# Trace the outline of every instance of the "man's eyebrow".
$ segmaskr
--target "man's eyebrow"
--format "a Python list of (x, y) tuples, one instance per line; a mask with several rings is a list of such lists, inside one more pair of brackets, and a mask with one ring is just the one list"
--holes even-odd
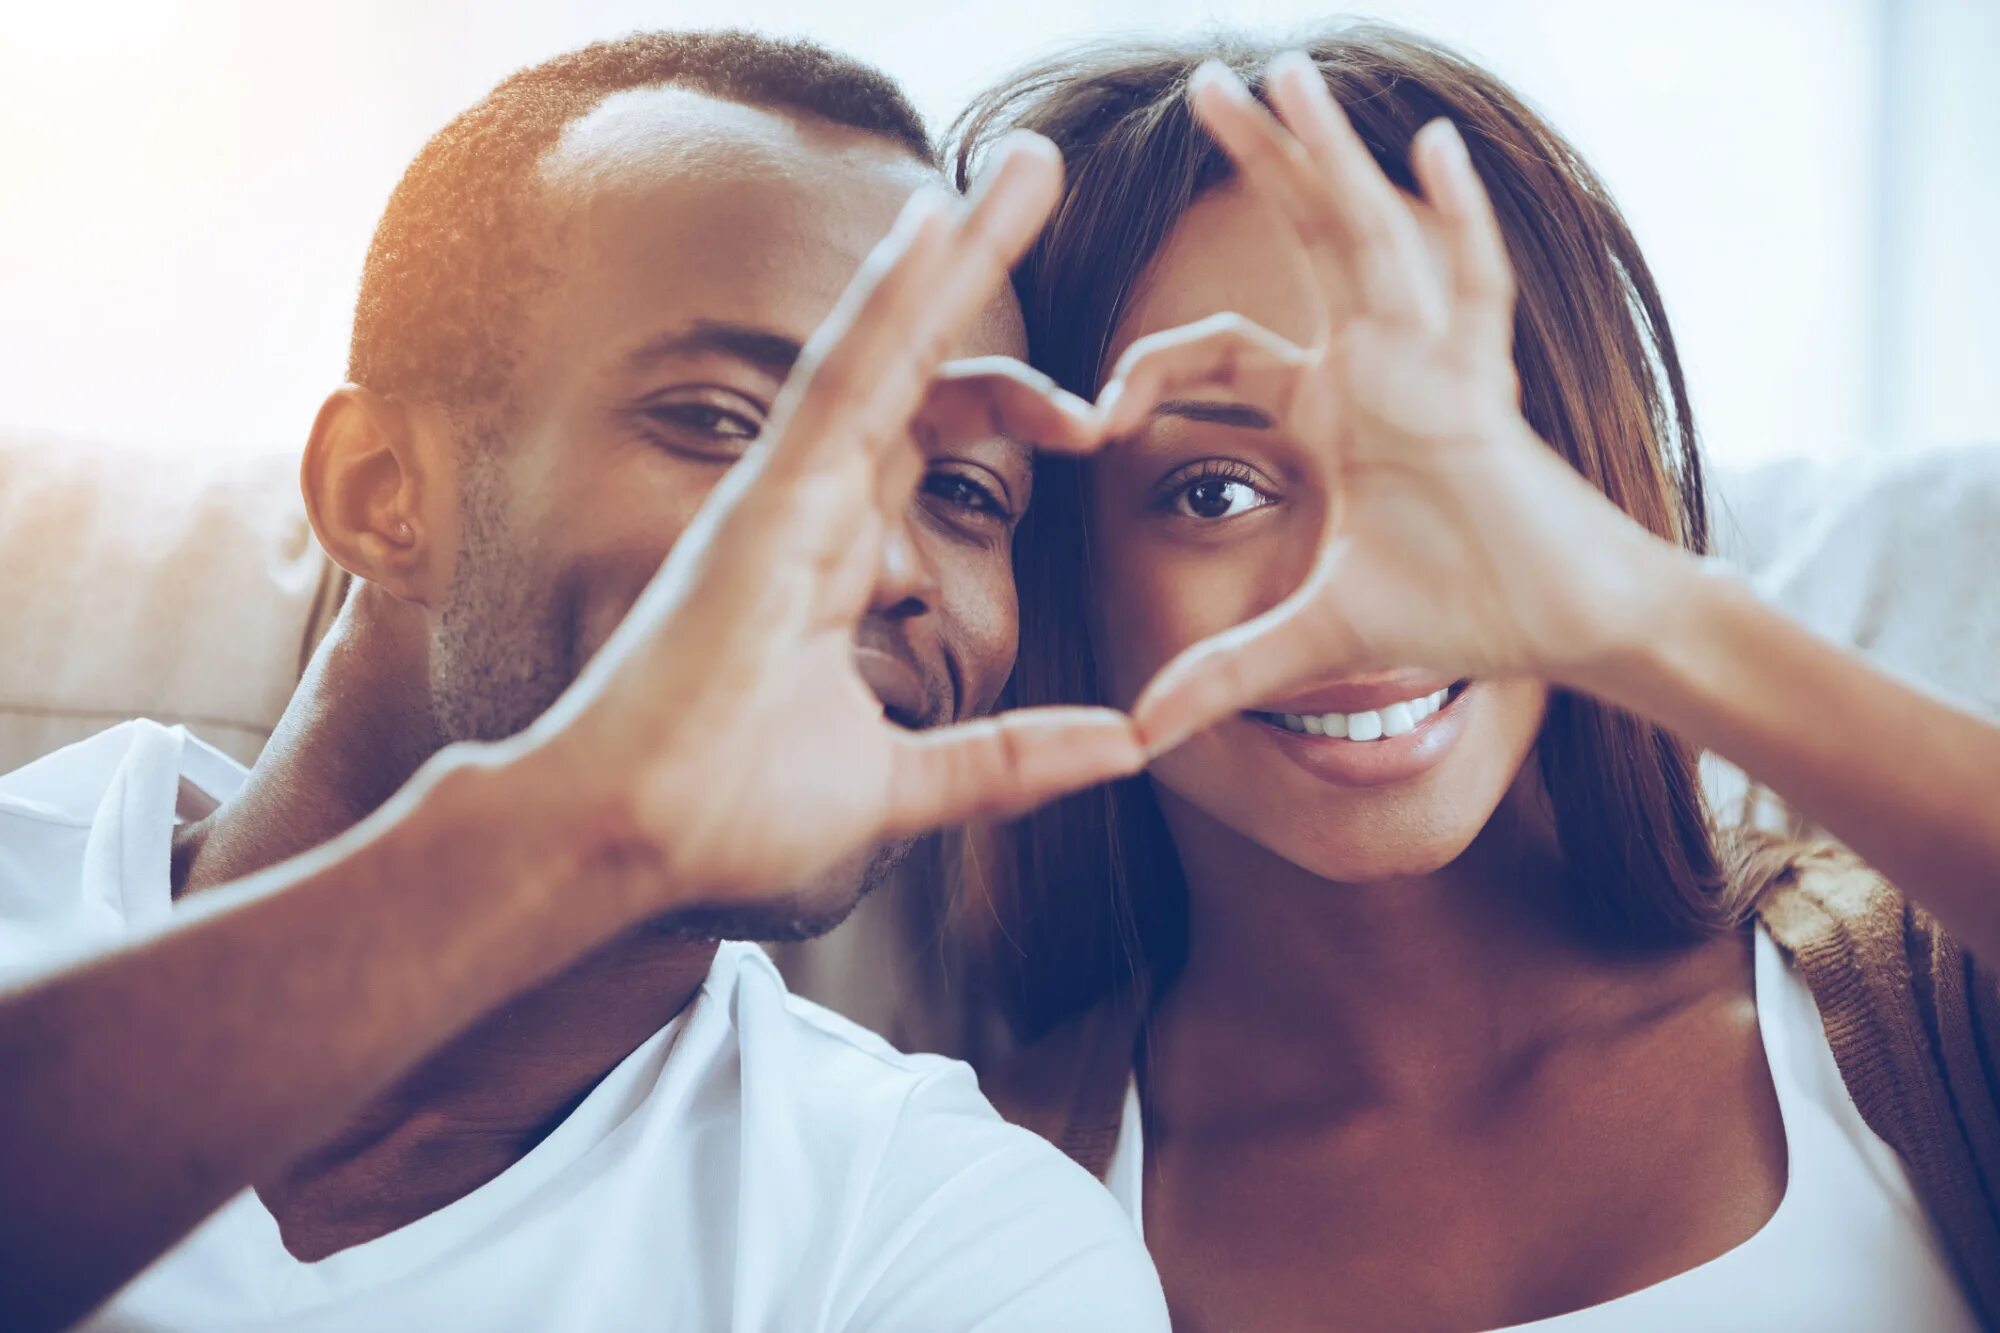
[(1270, 415), (1248, 404), (1197, 400), (1167, 400), (1155, 407), (1156, 415), (1171, 416), (1191, 421), (1260, 430), (1273, 428), (1274, 422)]
[(639, 347), (626, 359), (632, 368), (644, 368), (664, 359), (720, 354), (746, 361), (780, 378), (790, 373), (802, 350), (799, 341), (767, 329), (725, 321), (697, 320), (689, 328), (662, 334)]

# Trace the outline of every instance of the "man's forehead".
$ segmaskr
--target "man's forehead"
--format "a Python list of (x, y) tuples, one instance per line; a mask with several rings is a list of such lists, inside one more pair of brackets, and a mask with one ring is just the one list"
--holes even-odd
[(586, 192), (616, 187), (625, 180), (670, 175), (692, 182), (703, 177), (737, 178), (840, 164), (873, 168), (906, 178), (908, 189), (936, 175), (899, 145), (884, 137), (787, 109), (751, 105), (680, 86), (658, 85), (618, 91), (569, 124), (541, 162), (544, 182), (557, 189), (582, 187)]
[[(566, 242), (558, 264), (602, 317), (596, 336), (617, 336), (613, 327), (722, 318), (802, 339), (815, 327), (914, 189), (939, 182), (939, 173), (892, 139), (797, 112), (741, 104), (686, 88), (667, 86), (622, 91), (570, 125), (542, 163), (542, 183), (564, 225)], [(1011, 297), (1002, 293), (966, 332), (967, 353), (1020, 353), (1021, 327)]]

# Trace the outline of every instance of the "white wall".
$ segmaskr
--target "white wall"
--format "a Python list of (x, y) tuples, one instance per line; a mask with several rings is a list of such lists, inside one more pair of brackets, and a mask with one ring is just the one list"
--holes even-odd
[[(941, 124), (968, 92), (1026, 58), (1087, 34), (1233, 23), (1294, 28), (1323, 10), (1280, 0), (990, 0), (973, 6), (922, 0), (508, 0), (261, 5), (235, 0), (80, 0), (16, 11), (0, 29), (0, 421), (172, 450), (294, 449), (343, 363), (350, 303), (371, 227), (401, 168), (433, 129), (511, 69), (577, 43), (643, 26), (741, 24), (812, 35), (885, 66)], [(1992, 0), (1686, 0), (1662, 5), (1575, 0), (1385, 0), (1366, 9), (1460, 44), (1504, 73), (1580, 144), (1624, 203), (1669, 299), (1709, 447), (1739, 461), (1802, 449), (1849, 450), (1939, 435), (2000, 434), (1993, 341), (1997, 278), (1986, 248), (2000, 176), (1987, 136), (2000, 119), (1988, 70), (2000, 50)], [(1983, 125), (1950, 118), (1970, 100), (1993, 112)], [(1918, 129), (1937, 145), (1919, 161), (1908, 140)]]
[(1926, 439), (2000, 438), (2000, 218), (2000, 5), (1993, 0), (1883, 0), (1884, 139), (1878, 199), (1882, 210), (1879, 303), (1884, 360), (1873, 411), (1880, 435), (1902, 443)]

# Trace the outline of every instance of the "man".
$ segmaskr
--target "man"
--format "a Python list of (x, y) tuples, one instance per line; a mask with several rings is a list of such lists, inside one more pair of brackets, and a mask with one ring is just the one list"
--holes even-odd
[[(893, 1049), (785, 993), (761, 953), (716, 937), (797, 937), (836, 923), (902, 840), (929, 826), (1023, 807), (1144, 762), (1129, 719), (1084, 709), (966, 723), (999, 693), (1015, 649), (1009, 539), (1030, 485), (1022, 435), (1077, 449), (1094, 442), (1089, 412), (1021, 371), (979, 362), (936, 373), (945, 355), (1016, 353), (1022, 337), (1002, 279), (1053, 201), (1058, 168), (1045, 144), (1019, 146), (966, 205), (940, 195), (918, 118), (882, 77), (813, 47), (716, 34), (639, 36), (573, 53), (515, 76), (433, 139), (403, 178), (369, 252), (347, 386), (327, 399), (308, 441), (301, 480), (316, 535), (358, 584), (262, 758), (247, 775), (182, 733), (134, 722), (0, 781), (0, 944), (15, 985), (1, 1000), (0, 1308), (10, 1329), (75, 1320), (143, 1269), (97, 1316), (100, 1327), (1132, 1328), (1165, 1325), (1156, 1279), (1109, 1198), (1049, 1146), (997, 1120), (961, 1067)], [(844, 297), (842, 285), (901, 210), (901, 219)]]

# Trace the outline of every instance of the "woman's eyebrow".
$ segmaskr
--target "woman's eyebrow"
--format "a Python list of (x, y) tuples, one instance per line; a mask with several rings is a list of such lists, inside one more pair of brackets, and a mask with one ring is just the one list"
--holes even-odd
[(1267, 413), (1248, 404), (1199, 400), (1177, 400), (1163, 401), (1154, 408), (1155, 415), (1171, 416), (1191, 421), (1260, 430), (1269, 429), (1274, 425), (1273, 418)]

